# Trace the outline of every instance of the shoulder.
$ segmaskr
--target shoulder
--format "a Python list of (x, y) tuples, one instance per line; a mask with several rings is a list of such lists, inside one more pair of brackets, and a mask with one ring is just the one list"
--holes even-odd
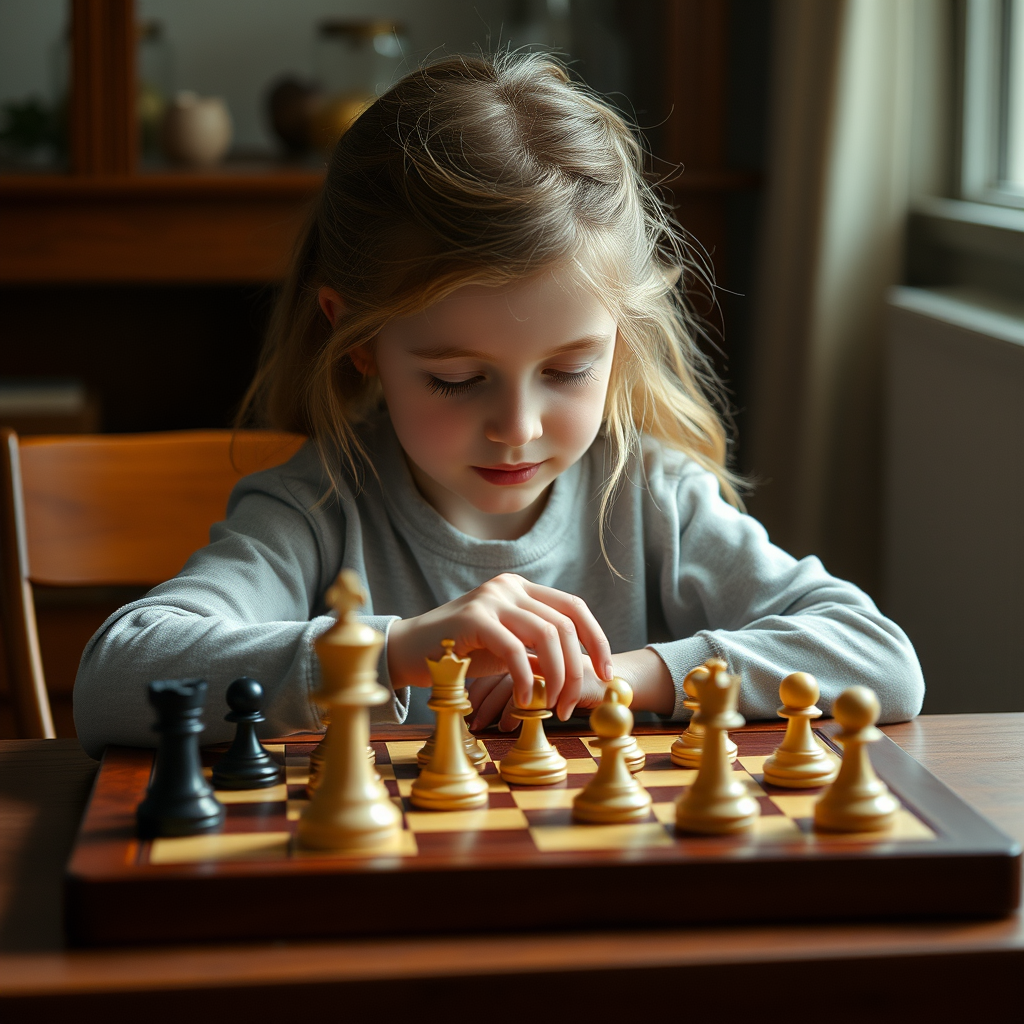
[(276, 500), (286, 505), (311, 509), (330, 491), (330, 483), (314, 443), (308, 440), (292, 458), (280, 465), (245, 476), (238, 482), (233, 490), (228, 507), (229, 514), (243, 502), (264, 499)]
[(697, 514), (720, 515), (729, 520), (742, 515), (722, 497), (718, 478), (688, 455), (644, 434), (639, 456), (649, 499), (654, 506), (682, 519), (688, 519)]
[(275, 499), (308, 512), (327, 507), (352, 507), (357, 497), (374, 478), (374, 465), (387, 425), (378, 415), (356, 427), (357, 442), (369, 460), (354, 472), (343, 457), (336, 457), (329, 473), (322, 454), (312, 439), (308, 440), (291, 459), (277, 466), (243, 477), (235, 487), (229, 505), (229, 511), (244, 499), (261, 497)]

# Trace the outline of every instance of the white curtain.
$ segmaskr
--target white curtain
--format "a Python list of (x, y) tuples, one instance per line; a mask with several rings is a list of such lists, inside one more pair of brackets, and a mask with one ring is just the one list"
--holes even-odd
[(772, 137), (753, 337), (751, 404), (747, 437), (748, 461), (759, 487), (749, 505), (779, 543), (796, 555), (819, 554), (830, 570), (876, 591), (880, 548), (881, 376), (885, 293), (901, 273), (903, 227), (908, 206), (915, 0), (776, 0), (773, 66)]

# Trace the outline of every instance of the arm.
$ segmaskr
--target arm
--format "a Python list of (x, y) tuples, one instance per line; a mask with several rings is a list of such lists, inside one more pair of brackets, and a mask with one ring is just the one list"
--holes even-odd
[(667, 667), (675, 687), (674, 719), (683, 715), (681, 682), (685, 673), (711, 656), (723, 657), (743, 679), (739, 709), (749, 719), (775, 718), (779, 683), (786, 674), (798, 670), (813, 673), (821, 684), (821, 707), (827, 714), (842, 688), (857, 683), (871, 687), (880, 697), (883, 722), (906, 720), (919, 712), (924, 692), (923, 678), (912, 645), (900, 628), (881, 614), (870, 598), (854, 585), (830, 576), (816, 557), (797, 560), (769, 542), (765, 529), (754, 519), (736, 511), (721, 499), (715, 477), (690, 463), (674, 474), (654, 468), (649, 477), (655, 507), (649, 515), (648, 538), (661, 552), (659, 590), (666, 622), (677, 640), (649, 645)]
[[(230, 739), (231, 726), (223, 721), (224, 692), (231, 680), (242, 674), (257, 678), (265, 688), (266, 732), (277, 734), (320, 728), (319, 717), (309, 698), (320, 680), (313, 642), (334, 622), (332, 615), (311, 616), (343, 558), (343, 531), (325, 529), (273, 472), (242, 480), (232, 497), (227, 520), (212, 527), (210, 544), (190, 557), (181, 574), (110, 616), (85, 649), (75, 684), (74, 705), (76, 728), (84, 748), (96, 757), (107, 743), (149, 746), (156, 740), (151, 728), (154, 715), (146, 698), (148, 682), (161, 678), (203, 677), (210, 683), (203, 741), (214, 742)], [(368, 617), (370, 624), (386, 633), (394, 617)], [(402, 708), (384, 706), (393, 716), (402, 716)], [(343, 520), (336, 505), (331, 515)]]

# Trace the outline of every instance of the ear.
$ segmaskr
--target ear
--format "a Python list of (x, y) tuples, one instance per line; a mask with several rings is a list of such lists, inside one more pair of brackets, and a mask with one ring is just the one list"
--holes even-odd
[(318, 300), (320, 307), (333, 328), (336, 324), (337, 319), (344, 310), (344, 302), (337, 291), (327, 286), (322, 286), (318, 292)]
[(357, 371), (364, 376), (375, 376), (377, 372), (376, 362), (374, 356), (372, 340), (361, 345), (349, 353), (350, 358)]

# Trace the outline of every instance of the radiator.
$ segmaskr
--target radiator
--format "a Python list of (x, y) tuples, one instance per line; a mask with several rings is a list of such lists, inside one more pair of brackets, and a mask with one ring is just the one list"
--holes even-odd
[(1024, 711), (1024, 317), (1004, 308), (996, 309), (970, 294), (902, 287), (891, 291), (888, 311), (884, 525), (884, 610), (907, 631), (919, 654), (927, 685), (925, 713)]

